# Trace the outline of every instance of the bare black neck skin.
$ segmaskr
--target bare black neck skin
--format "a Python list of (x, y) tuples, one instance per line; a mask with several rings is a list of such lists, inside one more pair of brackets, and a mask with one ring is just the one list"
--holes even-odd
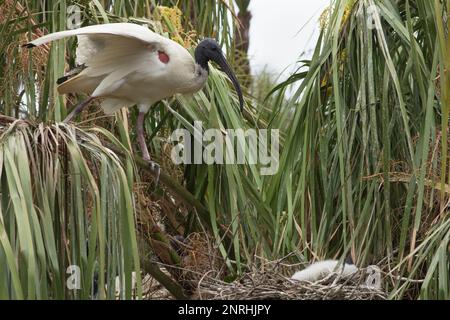
[(209, 73), (209, 68), (208, 63), (210, 59), (206, 57), (204, 50), (205, 49), (200, 46), (197, 46), (196, 50), (195, 48), (195, 60), (198, 65)]

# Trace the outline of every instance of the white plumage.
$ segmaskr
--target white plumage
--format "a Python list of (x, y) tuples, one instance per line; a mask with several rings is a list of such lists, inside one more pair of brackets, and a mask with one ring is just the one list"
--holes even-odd
[[(78, 29), (59, 32), (47, 35), (31, 42), (35, 46), (72, 36), (78, 36), (77, 63), (86, 67), (81, 73), (61, 84), (58, 88), (59, 93), (85, 93), (94, 98), (101, 97), (106, 99), (102, 104), (105, 113), (110, 114), (123, 107), (127, 107), (137, 104), (147, 111), (150, 106), (161, 100), (172, 96), (177, 93), (194, 93), (203, 87), (208, 76), (205, 71), (200, 78), (196, 72), (196, 64), (190, 53), (178, 43), (157, 34), (142, 26), (126, 23), (116, 23), (91, 26)], [(158, 52), (163, 52), (170, 57), (169, 63), (165, 64), (158, 57)]]
[(295, 273), (292, 277), (293, 280), (309, 282), (316, 282), (325, 278), (332, 274), (336, 274), (342, 277), (349, 277), (353, 275), (358, 272), (358, 268), (354, 265), (350, 264), (346, 264), (342, 265), (339, 261), (331, 260), (324, 261), (318, 262), (311, 265), (305, 269), (299, 272)]
[(208, 61), (214, 61), (228, 75), (237, 92), (241, 109), (244, 103), (239, 82), (228, 64), (217, 42), (212, 39), (205, 39), (198, 45), (195, 51), (195, 60), (187, 50), (179, 44), (169, 39), (159, 35), (142, 26), (128, 23), (115, 23), (91, 26), (49, 34), (30, 42), (27, 46), (32, 47), (73, 36), (78, 36), (78, 46), (76, 52), (76, 61), (80, 66), (62, 78), (58, 80), (58, 90), (60, 94), (73, 93), (84, 93), (89, 95), (89, 99), (78, 105), (66, 119), (65, 123), (69, 121), (85, 108), (93, 99), (102, 98), (101, 104), (105, 113), (110, 114), (124, 107), (138, 105), (140, 110), (137, 125), (138, 140), (144, 159), (150, 162), (150, 156), (145, 142), (143, 125), (145, 115), (153, 104), (163, 99), (168, 98), (178, 93), (183, 94), (190, 94), (198, 91), (205, 85), (209, 72)]

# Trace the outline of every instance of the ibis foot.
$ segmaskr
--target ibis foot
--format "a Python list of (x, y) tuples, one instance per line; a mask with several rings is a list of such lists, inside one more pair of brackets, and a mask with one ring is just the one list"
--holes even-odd
[(156, 187), (157, 185), (158, 187), (160, 177), (161, 169), (159, 164), (153, 161), (149, 160), (147, 160), (148, 166), (149, 164), (150, 171), (154, 174), (155, 178)]

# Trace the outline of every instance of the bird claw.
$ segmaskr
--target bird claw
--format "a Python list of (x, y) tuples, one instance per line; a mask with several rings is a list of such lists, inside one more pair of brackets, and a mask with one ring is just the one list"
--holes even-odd
[(160, 183), (159, 182), (161, 170), (160, 165), (153, 161), (148, 161), (149, 166), (151, 171), (155, 176), (156, 182), (155, 180), (156, 186)]

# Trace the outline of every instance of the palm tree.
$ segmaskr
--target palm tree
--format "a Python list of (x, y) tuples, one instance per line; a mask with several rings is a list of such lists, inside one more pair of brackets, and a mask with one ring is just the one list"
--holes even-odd
[(251, 80), (251, 76), (250, 62), (248, 57), (248, 53), (250, 44), (250, 28), (252, 16), (251, 12), (249, 10), (250, 0), (240, 0), (235, 2), (239, 10), (237, 17), (238, 19), (234, 32), (235, 36), (235, 44), (237, 52), (237, 56), (240, 57), (240, 64), (243, 68), (243, 74), (245, 75), (243, 84), (247, 87), (250, 85)]

